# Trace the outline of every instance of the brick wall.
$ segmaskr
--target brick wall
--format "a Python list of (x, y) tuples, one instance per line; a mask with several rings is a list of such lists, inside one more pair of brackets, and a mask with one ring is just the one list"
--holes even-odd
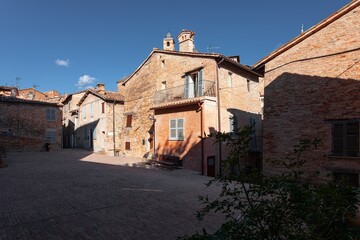
[[(318, 170), (325, 174), (332, 171), (360, 171), (360, 158), (350, 158), (344, 159), (328, 157), (331, 153), (331, 120), (340, 119), (351, 119), (360, 117), (360, 27), (360, 6), (349, 12), (270, 61), (265, 64), (264, 91), (265, 104), (264, 109), (264, 158), (273, 158), (284, 159), (287, 155), (292, 154), (293, 146), (298, 143), (299, 139), (316, 137), (322, 140), (321, 146), (316, 150), (304, 156), (308, 161), (306, 169), (308, 174)], [(266, 165), (266, 169), (271, 169), (271, 165)]]
[[(61, 119), (62, 115), (61, 110), (58, 106), (54, 105), (14, 102), (0, 102), (0, 141), (1, 145), (5, 146), (8, 151), (45, 151), (46, 134), (46, 130), (55, 132), (56, 142), (51, 143), (51, 149), (60, 149), (62, 146), (62, 130)], [(46, 108), (51, 108), (55, 109), (55, 121), (47, 121), (46, 114)]]

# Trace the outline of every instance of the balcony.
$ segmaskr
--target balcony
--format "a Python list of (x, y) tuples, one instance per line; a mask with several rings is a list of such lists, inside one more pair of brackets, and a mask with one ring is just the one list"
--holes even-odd
[(154, 101), (154, 105), (164, 103), (177, 101), (194, 98), (205, 96), (211, 97), (215, 97), (216, 96), (215, 87), (215, 83), (216, 82), (212, 81), (203, 80), (201, 85), (194, 83), (178, 86), (171, 88), (166, 89), (155, 92)]

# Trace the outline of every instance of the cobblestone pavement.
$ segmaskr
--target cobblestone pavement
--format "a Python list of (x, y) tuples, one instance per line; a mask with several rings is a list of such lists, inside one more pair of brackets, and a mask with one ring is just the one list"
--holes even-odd
[(7, 158), (8, 168), (0, 169), (0, 240), (17, 239), (175, 239), (179, 236), (195, 232), (205, 226), (214, 229), (218, 226), (220, 221), (218, 216), (212, 216), (199, 224), (194, 215), (200, 206), (196, 196), (206, 194), (214, 195), (216, 190), (207, 188), (203, 185), (210, 179), (196, 173), (184, 170), (177, 170), (171, 171), (163, 169), (138, 167), (129, 167), (140, 159), (107, 157), (80, 150), (63, 150), (55, 152), (17, 153), (9, 153)]

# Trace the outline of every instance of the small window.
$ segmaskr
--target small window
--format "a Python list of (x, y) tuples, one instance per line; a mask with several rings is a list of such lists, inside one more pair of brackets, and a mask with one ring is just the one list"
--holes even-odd
[(166, 43), (168, 48), (170, 46), (170, 42), (169, 41)]
[(55, 121), (56, 119), (56, 109), (54, 108), (47, 108), (46, 111), (46, 117), (47, 121)]
[(105, 104), (103, 101), (101, 104), (101, 113), (105, 113)]
[(233, 73), (229, 72), (228, 75), (228, 87), (232, 87), (233, 85), (233, 81), (232, 77)]
[(231, 114), (229, 116), (229, 132), (231, 133), (235, 132), (238, 128), (238, 122), (237, 117)]
[(359, 156), (359, 122), (355, 121), (345, 121), (343, 122), (338, 122), (333, 124), (332, 129), (332, 154), (335, 156), (342, 156), (355, 157)]
[(93, 117), (94, 115), (94, 105), (92, 102), (90, 105), (90, 117)]
[(45, 132), (45, 141), (49, 143), (56, 143), (57, 141), (56, 130), (54, 129), (47, 129)]
[(164, 68), (165, 66), (165, 60), (162, 60), (161, 63), (161, 67)]
[(168, 82), (164, 81), (163, 80), (161, 89), (163, 90), (167, 88), (167, 83)]
[(354, 187), (359, 187), (359, 175), (358, 173), (354, 173), (338, 172), (334, 172), (333, 175), (334, 180), (337, 181), (338, 181), (351, 186)]
[(127, 115), (126, 123), (126, 127), (132, 127), (132, 114), (128, 114), (130, 115)]
[(131, 142), (125, 142), (125, 150), (131, 150), (130, 143)]
[(170, 119), (169, 129), (170, 137), (169, 135), (170, 140), (184, 140), (184, 119), (180, 118), (181, 119)]
[(83, 120), (84, 119), (86, 119), (86, 106), (83, 106), (82, 111)]

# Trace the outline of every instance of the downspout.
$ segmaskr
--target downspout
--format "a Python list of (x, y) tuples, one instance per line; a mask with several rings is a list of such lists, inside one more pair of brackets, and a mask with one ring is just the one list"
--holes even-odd
[[(222, 131), (221, 126), (221, 116), (220, 99), (220, 90), (219, 77), (219, 73), (218, 68), (219, 70), (219, 66), (224, 60), (224, 58), (222, 58), (218, 63), (217, 61), (216, 68), (216, 74), (217, 92), (217, 102), (218, 110), (218, 132), (220, 132)], [(222, 143), (220, 142), (218, 143), (219, 155), (219, 175), (222, 176), (222, 168), (221, 164), (222, 156)]]
[(116, 156), (116, 152), (115, 151), (116, 147), (115, 138), (115, 102), (114, 100), (113, 107), (113, 152), (114, 156)]
[(198, 103), (200, 114), (200, 125), (201, 133), (200, 131), (201, 147), (201, 160), (202, 158), (201, 167), (202, 175), (206, 175), (204, 173), (204, 134), (204, 113), (202, 105), (205, 102), (200, 102)]

